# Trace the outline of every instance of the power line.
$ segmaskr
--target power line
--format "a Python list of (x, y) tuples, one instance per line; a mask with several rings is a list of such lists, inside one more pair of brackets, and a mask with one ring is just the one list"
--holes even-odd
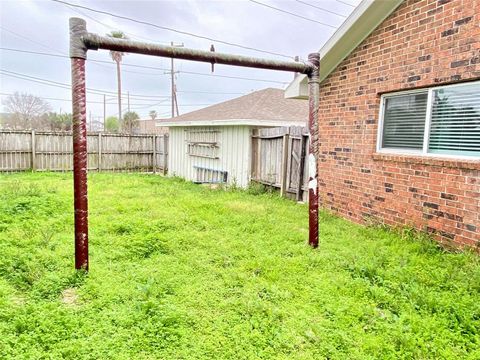
[[(149, 108), (157, 106), (169, 106), (169, 104), (161, 104), (168, 100), (162, 100), (162, 101), (152, 104), (132, 104), (132, 108), (136, 109), (140, 109)], [(48, 100), (69, 102), (73, 101), (70, 99), (66, 99), (49, 97), (45, 97), (34, 95), (35, 97), (46, 100)], [(211, 105), (211, 103), (204, 103), (200, 104), (184, 104), (181, 106), (204, 106)], [(86, 101), (87, 103), (98, 104), (103, 104), (103, 101)], [(6, 93), (0, 92), (0, 96), (6, 96), (15, 95), (12, 93)], [(113, 103), (106, 103), (111, 105)], [(127, 109), (126, 112), (128, 111)]]
[[(3, 69), (0, 69), (0, 71), (4, 73), (3, 75), (15, 77), (20, 78), (24, 77), (24, 80), (30, 80), (34, 82), (44, 83), (45, 84), (65, 88), (70, 90), (72, 85), (50, 80), (32, 76)], [(101, 95), (106, 94), (115, 94), (117, 92), (98, 89), (86, 88), (88, 92), (99, 94)], [(169, 96), (160, 96), (148, 95), (132, 94), (131, 96), (142, 98), (169, 98)]]
[[(215, 77), (234, 79), (251, 81), (262, 82), (275, 83), (284, 85), (289, 83), (285, 82), (274, 80), (255, 78), (222, 75), (216, 74), (194, 72), (192, 71), (176, 71), (179, 73)], [(23, 53), (27, 53), (46, 56), (62, 58), (70, 58), (66, 55), (59, 55), (47, 53), (17, 49), (10, 48), (0, 47), (0, 50), (10, 51)], [(170, 69), (163, 68), (150, 66), (138, 65), (126, 63), (122, 63), (122, 67), (129, 67), (149, 69), (161, 71), (170, 71)], [(111, 65), (116, 65), (113, 63), (108, 61), (100, 60), (90, 59), (86, 62), (103, 63)], [(161, 73), (141, 73), (147, 75), (166, 75)], [(132, 72), (128, 70), (123, 70), (121, 71)]]
[[(47, 49), (52, 50), (56, 53), (63, 55), (59, 55), (32, 51), (27, 51), (23, 50), (7, 48), (0, 48), (0, 49), (10, 51), (14, 51), (27, 53), (43, 55), (48, 56), (66, 58), (71, 58), (64, 53), (53, 48), (45, 45), (33, 39), (26, 37), (22, 35), (0, 26), (0, 29), (9, 33), (13, 34), (13, 35), (23, 39)], [(105, 63), (111, 65), (113, 64), (107, 61), (94, 60), (90, 60), (96, 65), (105, 67), (99, 63)], [(123, 70), (126, 72), (139, 74), (146, 75), (150, 75), (147, 73), (137, 72), (129, 70)]]
[[(71, 99), (54, 98), (50, 97), (43, 97), (35, 95), (34, 96), (36, 97), (45, 100), (62, 101), (67, 102), (71, 102)], [(103, 104), (103, 102), (99, 101), (86, 101), (87, 103), (98, 104)], [(15, 94), (13, 93), (2, 93), (4, 92), (0, 93), (0, 96), (10, 96)]]
[[(28, 41), (32, 43), (40, 46), (47, 49), (52, 50), (56, 53), (61, 54), (63, 55), (61, 55), (42, 53), (38, 52), (38, 54), (67, 58), (70, 58), (65, 53), (53, 48), (33, 39), (29, 38), (10, 30), (0, 26), (0, 29), (7, 32), (12, 34), (15, 36)], [(36, 53), (37, 52), (29, 51), (22, 51), (13, 49), (3, 48), (5, 50), (24, 52), (32, 53)], [(104, 65), (98, 64), (101, 61), (94, 61), (95, 65), (105, 67)], [(136, 73), (141, 74), (145, 74), (143, 73), (133, 71), (129, 71), (127, 70), (126, 72)], [(106, 63), (110, 64), (109, 62), (103, 61)]]
[(339, 16), (345, 18), (346, 16), (340, 13), (335, 12), (318, 6), (305, 2), (301, 0), (294, 0), (297, 2), (316, 9)]
[(3, 31), (13, 34), (13, 35), (25, 40), (34, 44), (36, 44), (46, 49), (52, 50), (53, 51), (57, 53), (63, 53), (51, 47), (46, 45), (27, 37), (17, 33), (4, 27), (0, 26), (0, 29)]
[(336, 1), (343, 4), (347, 5), (351, 7), (355, 7), (354, 8), (357, 6), (348, 3), (344, 1), (340, 0), (334, 0)]
[[(164, 104), (159, 103), (155, 104), (146, 106), (131, 106), (133, 110), (134, 109), (137, 110), (155, 107), (158, 106), (170, 106), (170, 104)], [(187, 107), (204, 106), (208, 106), (213, 104), (211, 103), (202, 103), (198, 104), (178, 104), (181, 106)], [(169, 113), (170, 115), (170, 112)]]
[(70, 3), (65, 1), (59, 0), (49, 0), (51, 1), (74, 7), (79, 8), (98, 13), (141, 24), (146, 25), (160, 29), (177, 33), (198, 38), (215, 42), (244, 49), (268, 54), (292, 59), (295, 57), (279, 53), (272, 52), (251, 47), (229, 42), (185, 31), (179, 30), (173, 28), (162, 26), (145, 21), (132, 18), (120, 15), (105, 11), (95, 9), (85, 6)]
[[(89, 15), (79, 10), (74, 8), (73, 6), (69, 6), (70, 9), (75, 12), (90, 19), (106, 28), (113, 30), (117, 30), (117, 29), (100, 21)], [(169, 42), (159, 42), (159, 41), (144, 37), (138, 35), (133, 33), (127, 32), (123, 32), (126, 34), (131, 36), (135, 38), (142, 39), (151, 42), (161, 44), (169, 44)]]
[[(69, 99), (59, 98), (49, 97), (45, 97), (34, 95), (37, 97), (47, 100), (60, 101), (70, 102), (73, 100)], [(103, 104), (105, 102), (101, 101), (87, 101), (87, 103)], [(13, 95), (15, 94), (11, 93), (5, 93), (1, 92), (0, 95), (6, 96)], [(143, 99), (141, 100), (137, 99), (135, 100), (142, 101), (153, 101), (151, 100)], [(107, 100), (106, 104), (114, 104), (116, 103), (108, 102), (108, 100)], [(164, 101), (168, 101), (168, 99), (164, 99), (166, 100), (161, 100)], [(134, 104), (137, 105), (145, 105), (143, 104)], [(108, 99), (110, 100), (112, 100), (113, 99)]]
[(232, 79), (243, 80), (256, 81), (273, 83), (285, 85), (289, 83), (288, 82), (276, 81), (274, 80), (258, 79), (243, 77), (225, 75), (211, 74), (188, 71), (184, 71), (182, 70), (177, 72), (181, 73), (186, 74), (203, 76), (218, 77)]
[[(338, 27), (328, 24), (309, 18), (281, 9), (272, 6), (255, 0), (248, 0), (251, 2), (268, 8), (299, 18), (325, 26), (335, 29)], [(51, 0), (54, 1), (59, 1), (57, 0)]]
[(215, 94), (222, 95), (245, 95), (245, 93), (239, 92), (218, 92), (200, 91), (182, 91), (178, 90), (175, 92), (182, 93), (191, 93), (206, 94), (210, 94), (217, 95)]

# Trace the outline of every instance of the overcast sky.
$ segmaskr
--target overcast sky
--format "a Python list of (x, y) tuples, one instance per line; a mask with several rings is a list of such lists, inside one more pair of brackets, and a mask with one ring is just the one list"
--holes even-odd
[[(314, 20), (310, 21), (277, 11), (247, 0), (229, 1), (182, 0), (176, 1), (89, 1), (65, 0), (72, 3), (153, 23), (162, 26), (263, 50), (305, 59), (310, 52), (318, 50), (346, 18), (314, 8), (319, 7), (348, 16), (354, 8), (345, 4), (357, 5), (361, 0), (301, 0), (257, 0), (263, 3)], [(87, 22), (87, 28), (90, 32), (105, 34), (113, 30), (123, 30), (130, 39), (168, 44), (172, 41), (183, 44), (189, 48), (208, 50), (213, 43), (217, 52), (281, 59), (285, 58), (240, 48), (160, 29), (46, 0), (40, 1), (10, 1), (0, 0), (0, 15), (1, 47), (61, 55), (68, 55), (68, 17), (83, 17)], [(210, 76), (210, 64), (175, 60), (175, 68), (180, 71), (177, 75), (178, 100), (181, 114), (267, 87), (284, 88), (293, 77), (291, 73), (216, 65), (214, 75), (221, 75), (268, 80), (273, 82), (232, 79)], [(130, 109), (136, 111), (145, 119), (151, 109), (155, 110), (164, 118), (169, 116), (170, 108), (170, 82), (170, 75), (163, 70), (122, 66), (122, 92), (131, 94)], [(64, 84), (71, 84), (69, 58), (54, 57), (0, 50), (0, 66), (2, 70), (49, 80)], [(116, 69), (107, 51), (88, 51), (88, 59), (105, 60), (109, 64), (100, 64), (87, 61), (87, 88), (107, 91), (107, 115), (117, 115), (116, 95)], [(16, 91), (29, 93), (46, 98), (70, 99), (70, 89), (45, 85), (8, 76), (3, 71), (0, 77), (1, 99)], [(161, 68), (169, 71), (170, 59), (129, 54), (124, 57), (123, 63)], [(103, 118), (103, 95), (89, 93), (87, 111), (97, 118)], [(53, 111), (71, 112), (71, 104), (67, 101), (48, 99)], [(195, 75), (182, 72), (199, 72), (207, 75)], [(122, 104), (125, 111), (127, 106), (126, 99)]]

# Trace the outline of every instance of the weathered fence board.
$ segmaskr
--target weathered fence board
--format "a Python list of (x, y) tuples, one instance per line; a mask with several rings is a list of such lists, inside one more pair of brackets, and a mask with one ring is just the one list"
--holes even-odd
[(307, 176), (307, 163), (305, 160), (306, 149), (308, 146), (308, 138), (307, 129), (303, 127), (280, 127), (276, 128), (254, 129), (252, 136), (252, 180), (267, 185), (279, 188), (282, 196), (286, 196), (294, 198), (298, 200), (306, 200), (307, 192), (305, 192)]
[[(132, 134), (88, 133), (87, 139), (88, 143), (88, 170), (109, 171), (154, 171), (161, 170), (164, 174), (167, 168), (168, 160), (168, 135), (144, 134)], [(73, 155), (72, 134), (68, 132), (18, 131), (0, 130), (0, 172), (33, 170), (34, 171), (69, 171), (73, 169)]]

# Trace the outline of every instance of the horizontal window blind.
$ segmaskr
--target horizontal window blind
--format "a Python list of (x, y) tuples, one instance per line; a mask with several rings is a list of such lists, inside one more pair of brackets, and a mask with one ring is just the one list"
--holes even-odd
[(433, 102), (428, 152), (435, 153), (469, 155), (480, 155), (480, 84), (477, 83), (460, 86), (450, 87), (433, 90)]
[(425, 127), (428, 92), (425, 92), (388, 97), (385, 99), (384, 108), (384, 121), (382, 147), (387, 148), (415, 149), (422, 150)]

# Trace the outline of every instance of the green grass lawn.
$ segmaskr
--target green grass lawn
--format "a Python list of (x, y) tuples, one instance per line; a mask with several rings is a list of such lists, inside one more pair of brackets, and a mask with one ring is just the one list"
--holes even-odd
[(73, 271), (73, 235), (72, 174), (36, 174), (0, 175), (0, 359), (480, 359), (480, 258), (472, 254), (446, 253), (427, 240), (375, 228), (364, 228), (323, 212), (321, 219), (321, 242), (318, 250), (306, 246), (308, 231), (307, 207), (269, 194), (255, 195), (247, 192), (214, 190), (178, 180), (140, 174), (93, 174), (89, 175), (90, 215), (90, 271), (87, 275)]

